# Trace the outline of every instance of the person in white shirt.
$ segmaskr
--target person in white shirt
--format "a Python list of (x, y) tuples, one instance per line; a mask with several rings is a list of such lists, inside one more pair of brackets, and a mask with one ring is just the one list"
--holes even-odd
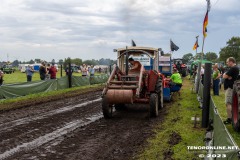
[(203, 85), (204, 81), (204, 71), (205, 65), (203, 64), (201, 68), (200, 74), (201, 76), (201, 82)]

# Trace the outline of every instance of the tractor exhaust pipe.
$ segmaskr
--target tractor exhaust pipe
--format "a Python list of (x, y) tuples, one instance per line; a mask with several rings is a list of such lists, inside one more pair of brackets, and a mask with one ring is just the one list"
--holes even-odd
[(126, 65), (125, 72), (127, 76), (128, 74), (128, 70), (129, 66), (128, 65), (128, 59), (129, 55), (128, 54), (128, 50), (127, 49), (128, 49), (126, 45), (126, 59), (125, 61)]

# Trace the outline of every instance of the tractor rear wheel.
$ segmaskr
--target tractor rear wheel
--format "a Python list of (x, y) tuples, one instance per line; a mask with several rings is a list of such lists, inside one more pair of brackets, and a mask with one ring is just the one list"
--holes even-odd
[(240, 81), (236, 81), (234, 84), (233, 89), (232, 105), (232, 123), (234, 130), (239, 132), (240, 130), (240, 108), (239, 110), (240, 104)]
[(106, 97), (103, 97), (102, 102), (102, 110), (104, 117), (104, 118), (108, 119), (112, 117), (113, 106), (110, 104), (109, 103)]
[(186, 77), (187, 75), (187, 68), (182, 68), (182, 77)]
[(150, 117), (157, 117), (158, 115), (158, 105), (159, 101), (157, 100), (159, 100), (158, 95), (159, 94), (153, 93), (150, 95)]
[(155, 90), (157, 94), (158, 92), (158, 109), (162, 109), (163, 107), (163, 91), (162, 80), (163, 79), (159, 78), (156, 85)]

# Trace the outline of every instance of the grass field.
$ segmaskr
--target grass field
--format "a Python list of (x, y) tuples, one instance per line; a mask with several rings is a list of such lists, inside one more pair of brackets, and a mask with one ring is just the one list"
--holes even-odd
[[(181, 90), (181, 94), (180, 98), (176, 95), (174, 95), (174, 101), (170, 104), (165, 104), (168, 106), (166, 114), (163, 123), (156, 127), (155, 130), (156, 134), (153, 138), (149, 140), (149, 145), (145, 148), (143, 152), (138, 159), (144, 160), (149, 159), (186, 159), (184, 160), (191, 159), (198, 159), (198, 154), (205, 152), (203, 151), (197, 151), (199, 152), (189, 151), (186, 146), (203, 146), (205, 145), (203, 141), (204, 137), (205, 129), (202, 129), (200, 123), (197, 123), (196, 129), (194, 126), (194, 122), (190, 119), (196, 115), (201, 118), (201, 113), (202, 111), (198, 108), (199, 104), (197, 100), (197, 95), (191, 92), (192, 83), (186, 78), (184, 81), (183, 86)], [(171, 157), (168, 157), (169, 153)], [(174, 139), (176, 140), (174, 143)]]
[[(4, 84), (8, 84), (19, 83), (26, 82), (27, 80), (26, 73), (22, 73), (18, 70), (17, 69), (14, 73), (10, 74), (4, 74)], [(33, 74), (32, 81), (36, 81), (40, 80), (40, 77), (39, 72), (36, 72)], [(61, 76), (61, 74), (60, 69), (57, 73), (57, 78), (60, 78)], [(73, 75), (76, 76), (80, 76), (83, 74), (79, 73), (75, 73), (74, 71)], [(65, 76), (66, 75), (63, 69), (62, 74), (62, 76)], [(99, 75), (99, 73), (94, 74), (97, 75)]]

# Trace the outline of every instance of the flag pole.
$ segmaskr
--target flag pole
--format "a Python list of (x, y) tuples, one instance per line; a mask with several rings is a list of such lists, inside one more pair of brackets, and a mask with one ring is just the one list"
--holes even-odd
[(203, 40), (202, 49), (201, 58), (201, 62), (203, 59), (204, 50), (203, 52), (204, 48), (205, 37), (203, 35)]
[[(206, 16), (208, 16), (208, 12), (210, 11), (211, 4), (210, 6), (210, 0), (206, 0), (207, 2), (207, 12), (204, 19), (203, 26), (204, 27), (203, 30), (203, 41), (202, 48), (201, 59), (198, 65), (198, 69), (197, 78), (195, 89), (195, 90), (198, 95), (199, 88), (200, 78), (200, 74), (202, 63), (203, 57), (203, 53), (205, 38), (206, 37), (205, 32), (206, 32), (205, 29), (206, 25), (205, 27)], [(207, 20), (208, 22), (208, 19)]]

